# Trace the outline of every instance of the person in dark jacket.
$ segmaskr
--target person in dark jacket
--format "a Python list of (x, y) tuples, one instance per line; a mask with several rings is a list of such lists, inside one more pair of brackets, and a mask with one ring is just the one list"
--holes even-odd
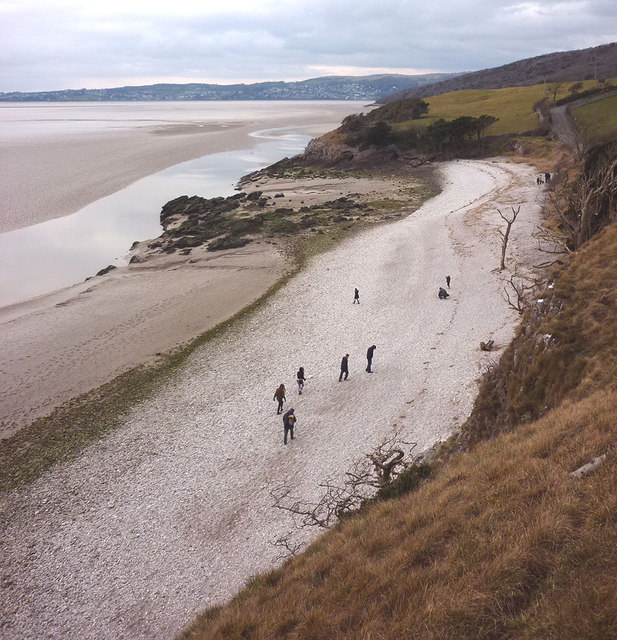
[(303, 367), (300, 367), (297, 373), (298, 393), (301, 394), (304, 387), (305, 380), (306, 380)]
[(286, 390), (284, 384), (281, 384), (276, 390), (273, 399), (278, 401), (277, 415), (283, 412), (283, 404), (286, 400), (285, 394)]
[(441, 288), (440, 286), (438, 295), (439, 299), (446, 299), (450, 296), (449, 295), (446, 290), (442, 287)]
[(344, 375), (345, 382), (348, 378), (348, 373), (349, 375), (348, 366), (348, 362), (349, 354), (346, 354), (342, 359), (340, 368), (339, 383), (343, 378)]
[(446, 283), (448, 288), (450, 288), (451, 277), (450, 275), (446, 275)]
[(294, 439), (294, 434), (293, 430), (296, 422), (296, 418), (293, 407), (283, 415), (284, 433), (284, 444), (287, 445), (287, 438), (289, 432), (291, 439)]
[(360, 303), (359, 296), (359, 292), (358, 288), (355, 288), (354, 293), (354, 298), (353, 302), (355, 305), (356, 301), (359, 305)]
[(367, 353), (367, 363), (366, 372), (371, 373), (372, 373), (371, 367), (375, 349), (376, 349), (376, 345), (373, 345), (368, 348)]

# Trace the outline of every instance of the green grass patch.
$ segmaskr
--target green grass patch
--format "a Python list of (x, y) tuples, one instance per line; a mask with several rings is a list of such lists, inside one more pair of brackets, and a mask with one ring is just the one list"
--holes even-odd
[(387, 198), (384, 199), (366, 202), (366, 206), (373, 209), (377, 211), (399, 211), (403, 207), (403, 203), (399, 201), (394, 200)]
[(295, 233), (299, 227), (298, 223), (292, 220), (284, 218), (275, 221), (271, 223), (269, 229), (272, 233), (282, 235), (287, 235)]
[[(532, 110), (534, 104), (544, 97), (544, 84), (524, 87), (513, 87), (489, 90), (468, 90), (452, 92), (424, 99), (429, 105), (428, 115), (416, 120), (393, 124), (393, 131), (398, 132), (410, 131), (419, 126), (428, 126), (439, 119), (452, 120), (462, 116), (478, 117), (484, 114), (495, 116), (500, 119), (487, 130), (486, 135), (519, 134), (538, 129), (538, 119)], [(558, 100), (567, 96), (569, 87), (574, 83), (563, 83), (555, 95)], [(594, 81), (583, 82), (583, 90), (596, 86)], [(549, 101), (552, 101), (553, 94), (550, 83), (546, 91)]]
[(593, 143), (598, 143), (607, 139), (617, 137), (617, 96), (614, 96), (572, 109), (572, 114), (580, 131), (588, 142)]
[(290, 161), (275, 164), (258, 172), (269, 177), (294, 180), (299, 179), (330, 179), (335, 178), (366, 177), (371, 173), (367, 170), (356, 170), (329, 168), (322, 168), (298, 165)]

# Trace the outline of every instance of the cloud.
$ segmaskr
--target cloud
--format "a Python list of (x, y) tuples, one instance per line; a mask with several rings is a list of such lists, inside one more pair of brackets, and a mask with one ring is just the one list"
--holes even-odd
[(587, 47), (617, 40), (617, 6), (613, 0), (547, 0), (542, 2), (503, 0), (435, 0), (431, 3), (414, 0), (233, 0), (220, 1), (170, 0), (90, 0), (0, 0), (0, 91), (116, 86), (120, 84), (139, 84), (142, 78), (185, 78), (214, 82), (306, 79), (335, 69), (349, 69), (361, 76), (382, 69), (404, 73), (414, 70), (465, 71), (501, 65), (519, 59), (554, 51)]

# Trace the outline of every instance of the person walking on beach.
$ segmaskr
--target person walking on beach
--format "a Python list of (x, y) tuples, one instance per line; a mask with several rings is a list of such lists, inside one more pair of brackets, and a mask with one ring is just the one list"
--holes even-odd
[(451, 277), (450, 275), (446, 275), (446, 283), (448, 288), (450, 288)]
[(441, 288), (440, 286), (438, 295), (439, 299), (446, 299), (450, 296), (449, 295), (446, 290), (442, 287)]
[(293, 430), (296, 422), (296, 418), (293, 407), (291, 408), (283, 415), (284, 433), (284, 444), (287, 445), (287, 438), (289, 432), (291, 439), (294, 439), (294, 434)]
[(344, 380), (347, 381), (349, 372), (348, 369), (348, 362), (349, 354), (346, 354), (342, 359), (340, 368), (339, 383), (343, 378), (344, 375)]
[(358, 288), (355, 288), (354, 293), (354, 297), (353, 304), (357, 303), (360, 304), (359, 296), (359, 292)]
[(367, 353), (367, 365), (366, 372), (371, 373), (372, 373), (371, 367), (375, 349), (376, 349), (376, 345), (373, 345), (368, 348)]
[(283, 412), (283, 404), (286, 400), (285, 394), (286, 390), (284, 384), (281, 384), (276, 390), (273, 399), (278, 401), (277, 415)]
[(301, 395), (304, 387), (305, 380), (306, 380), (303, 367), (300, 367), (297, 373), (298, 394)]

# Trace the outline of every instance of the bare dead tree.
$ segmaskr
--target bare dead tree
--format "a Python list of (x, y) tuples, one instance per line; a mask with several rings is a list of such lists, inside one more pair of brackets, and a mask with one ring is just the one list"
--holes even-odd
[[(562, 257), (562, 256), (573, 253), (569, 247), (570, 241), (570, 237), (567, 233), (541, 226), (536, 228), (536, 230), (532, 233), (532, 237), (538, 242), (538, 251), (545, 253)], [(556, 258), (555, 261), (559, 260), (561, 258)]]
[[(316, 502), (306, 501), (294, 495), (293, 489), (286, 485), (279, 486), (270, 492), (274, 502), (272, 506), (290, 513), (297, 528), (316, 527), (324, 529), (330, 528), (341, 516), (359, 509), (366, 500), (371, 497), (381, 488), (395, 480), (398, 475), (413, 463), (412, 452), (417, 444), (401, 441), (396, 432), (392, 437), (387, 439), (377, 446), (372, 451), (353, 463), (345, 473), (341, 483), (330, 478), (318, 485), (323, 491), (321, 498)], [(410, 446), (406, 457), (405, 446)]]
[(507, 218), (498, 208), (497, 210), (500, 216), (506, 223), (506, 228), (505, 232), (499, 230), (499, 232), (502, 237), (502, 246), (501, 259), (500, 264), (499, 271), (503, 271), (505, 268), (505, 256), (510, 233), (512, 225), (516, 219), (520, 211), (521, 206), (519, 205), (517, 209), (511, 206), (512, 214), (512, 219)]
[(552, 98), (553, 104), (556, 100), (556, 98), (557, 94), (562, 86), (562, 82), (554, 81), (556, 82), (552, 82), (549, 86), (549, 89), (552, 94)]
[[(617, 145), (614, 141), (598, 145), (590, 149), (585, 149), (585, 159), (581, 166), (571, 169), (562, 166), (551, 183), (551, 187), (547, 190), (543, 208), (549, 230), (539, 230), (536, 236), (544, 252), (568, 254), (575, 251), (597, 231), (609, 222), (617, 217)], [(569, 180), (571, 171), (574, 175), (574, 180)]]
[(506, 282), (504, 289), (505, 294), (508, 305), (520, 314), (522, 314), (528, 305), (528, 293), (533, 287), (533, 285), (525, 285), (521, 277), (515, 271)]
[(572, 195), (572, 204), (578, 212), (578, 227), (576, 237), (576, 246), (579, 247), (592, 236), (594, 217), (601, 215), (603, 200), (610, 210), (614, 210), (614, 205), (617, 198), (617, 154), (604, 162), (597, 162), (593, 170), (585, 171), (581, 176)]

